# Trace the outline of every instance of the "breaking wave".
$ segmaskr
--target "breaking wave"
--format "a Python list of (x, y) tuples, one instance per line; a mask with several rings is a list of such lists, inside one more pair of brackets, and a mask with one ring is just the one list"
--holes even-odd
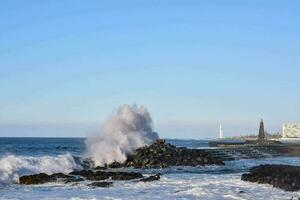
[(19, 177), (23, 175), (33, 174), (38, 173), (45, 173), (49, 174), (61, 172), (64, 173), (68, 173), (75, 169), (82, 169), (81, 165), (76, 162), (72, 155), (68, 154), (64, 154), (66, 155), (33, 157), (29, 156), (20, 156), (10, 155), (4, 156), (0, 158), (0, 184), (4, 184), (17, 183), (19, 182)]

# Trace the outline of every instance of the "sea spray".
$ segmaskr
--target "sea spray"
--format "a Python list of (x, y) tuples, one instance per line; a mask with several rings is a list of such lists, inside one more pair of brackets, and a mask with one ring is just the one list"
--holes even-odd
[(88, 138), (86, 142), (89, 156), (93, 159), (95, 165), (102, 165), (111, 163), (115, 161), (118, 162), (123, 162), (126, 160), (126, 156), (131, 153), (136, 149), (150, 144), (158, 138), (158, 134), (153, 131), (153, 125), (152, 120), (150, 114), (147, 109), (143, 106), (136, 106), (124, 105), (118, 108), (116, 113), (111, 116), (106, 123), (103, 129), (102, 133), (95, 137)]

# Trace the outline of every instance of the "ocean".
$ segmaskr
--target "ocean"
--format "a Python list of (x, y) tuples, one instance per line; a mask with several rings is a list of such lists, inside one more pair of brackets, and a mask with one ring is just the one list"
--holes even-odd
[[(49, 174), (59, 172), (68, 173), (75, 169), (80, 169), (80, 159), (86, 158), (86, 147), (84, 138), (0, 138), (0, 200), (3, 199), (70, 199), (76, 200), (85, 199), (205, 199), (221, 199), (296, 199), (300, 198), (300, 192), (286, 192), (268, 185), (260, 185), (253, 183), (244, 182), (240, 180), (242, 174), (246, 172), (252, 167), (261, 164), (269, 163), (299, 165), (300, 167), (300, 158), (290, 157), (280, 157), (264, 159), (246, 160), (239, 160), (226, 162), (225, 166), (185, 167), (173, 167), (165, 169), (136, 170), (146, 174), (162, 173), (160, 181), (146, 183), (133, 181), (117, 181), (111, 188), (91, 188), (83, 184), (74, 185), (70, 184), (55, 183), (31, 186), (18, 185), (18, 178), (23, 175), (45, 172)], [(169, 139), (168, 142), (177, 146), (184, 146), (190, 148), (203, 148), (208, 147), (208, 140), (173, 140)]]

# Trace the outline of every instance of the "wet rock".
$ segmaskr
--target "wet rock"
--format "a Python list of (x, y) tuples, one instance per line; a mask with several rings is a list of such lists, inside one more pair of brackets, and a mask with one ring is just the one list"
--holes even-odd
[(104, 170), (108, 169), (107, 166), (98, 166), (93, 169), (97, 170)]
[(96, 181), (97, 180), (104, 180), (108, 179), (117, 180), (130, 180), (134, 179), (143, 178), (143, 176), (141, 173), (131, 172), (115, 172), (99, 171), (83, 170), (81, 171), (74, 171), (70, 173), (70, 175), (74, 175), (81, 176), (87, 179), (88, 180)]
[(31, 175), (23, 176), (19, 178), (19, 183), (22, 184), (28, 185), (35, 184), (42, 184), (50, 182), (66, 182), (64, 183), (74, 182), (83, 181), (83, 179), (77, 177), (66, 175), (61, 173), (57, 173), (50, 175), (48, 175), (44, 173), (40, 173), (40, 174)]
[(109, 168), (120, 168), (125, 166), (121, 163), (117, 162), (112, 162), (114, 163), (109, 164)]
[(244, 174), (242, 175), (241, 179), (244, 181), (254, 182), (262, 184), (269, 184), (274, 186), (274, 187), (282, 189), (288, 191), (299, 191), (300, 189), (300, 166), (280, 165), (259, 165), (261, 166), (253, 167), (250, 171), (250, 173)]
[(20, 177), (19, 179), (19, 183), (28, 185), (35, 184), (42, 184), (50, 182), (62, 182), (67, 183), (84, 181), (85, 180), (94, 181), (98, 181), (110, 179), (115, 180), (127, 180), (140, 179), (144, 177), (141, 173), (133, 172), (116, 172), (98, 171), (86, 170), (82, 170), (80, 171), (74, 171), (68, 174), (68, 175), (60, 173), (52, 174), (53, 175), (48, 175), (44, 173), (25, 176)]
[(146, 177), (148, 178), (144, 178), (139, 181), (143, 182), (150, 182), (160, 180), (160, 174), (155, 174), (157, 175)]
[[(182, 147), (177, 147), (173, 145), (166, 143), (163, 141), (158, 141), (149, 146), (143, 147), (136, 150), (132, 155), (128, 156), (127, 161), (123, 164), (119, 164), (119, 166), (125, 167), (144, 168), (164, 168), (172, 166), (194, 166), (213, 165), (211, 164), (220, 165), (224, 165), (223, 160), (212, 157), (203, 150), (199, 149), (190, 149)], [(115, 162), (113, 166), (118, 166)]]
[(101, 180), (105, 180), (110, 178), (110, 172), (98, 171), (86, 170), (83, 170), (79, 171), (74, 171), (69, 174), (71, 175), (75, 175), (83, 177), (88, 180), (95, 181)]
[(84, 179), (80, 177), (70, 176), (68, 176), (70, 177), (66, 179), (65, 178), (64, 183), (75, 183), (79, 182), (84, 181)]
[(94, 182), (92, 183), (87, 185), (87, 186), (94, 187), (105, 187), (106, 188), (112, 186), (112, 182)]
[(114, 173), (113, 173), (111, 177), (113, 181), (114, 180), (131, 180), (141, 178), (143, 178), (143, 175), (141, 173), (131, 172), (116, 172)]
[(25, 176), (20, 177), (19, 179), (19, 183), (22, 184), (28, 185), (35, 184), (41, 184), (46, 183), (51, 181), (50, 177), (46, 174), (44, 173), (40, 173), (40, 174)]

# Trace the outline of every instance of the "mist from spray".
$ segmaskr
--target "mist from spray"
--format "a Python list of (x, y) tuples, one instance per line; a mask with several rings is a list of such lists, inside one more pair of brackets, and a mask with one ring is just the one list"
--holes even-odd
[(116, 113), (109, 118), (105, 125), (101, 134), (95, 137), (88, 138), (86, 142), (89, 156), (92, 158), (95, 164), (101, 166), (105, 164), (109, 164), (115, 161), (118, 162), (122, 162), (126, 161), (127, 155), (132, 153), (136, 149), (152, 143), (158, 138), (158, 134), (153, 131), (153, 127), (152, 120), (150, 114), (144, 106), (136, 106), (124, 105), (118, 108)]

